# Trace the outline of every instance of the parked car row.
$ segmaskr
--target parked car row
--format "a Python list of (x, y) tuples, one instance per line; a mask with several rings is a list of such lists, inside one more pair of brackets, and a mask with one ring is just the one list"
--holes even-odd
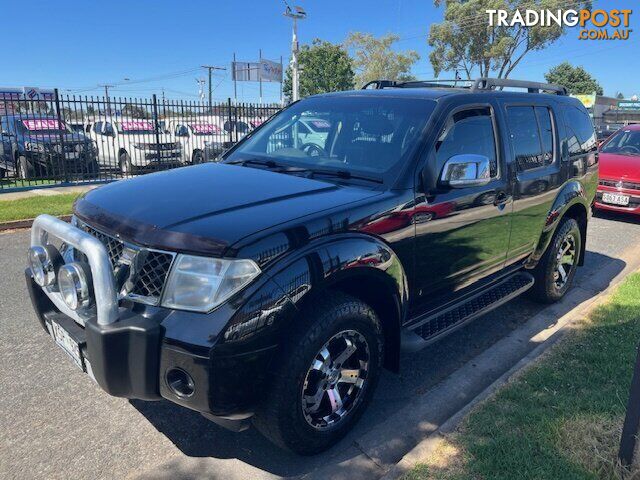
[(229, 119), (218, 116), (206, 116), (164, 119), (156, 126), (154, 120), (117, 117), (105, 117), (88, 122), (74, 121), (62, 121), (53, 115), (5, 115), (0, 118), (1, 131), (0, 154), (0, 178), (13, 177), (24, 179), (35, 178), (58, 178), (66, 176), (95, 178), (101, 171), (116, 171), (126, 176), (153, 170), (163, 169), (215, 160), (232, 141), (237, 141), (264, 121), (261, 117), (246, 119)]

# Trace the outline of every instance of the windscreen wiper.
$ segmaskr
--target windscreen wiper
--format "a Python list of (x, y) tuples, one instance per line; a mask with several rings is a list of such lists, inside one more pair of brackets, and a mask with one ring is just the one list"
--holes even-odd
[(346, 179), (353, 179), (366, 181), (379, 184), (384, 184), (383, 180), (373, 177), (365, 176), (354, 174), (347, 170), (327, 170), (309, 169), (310, 176), (320, 175), (329, 176)]
[(243, 159), (226, 162), (223, 163), (234, 165), (239, 165), (243, 166), (252, 165), (266, 166), (266, 167), (271, 169), (278, 168), (282, 167), (273, 160), (265, 160), (249, 158), (250, 159)]

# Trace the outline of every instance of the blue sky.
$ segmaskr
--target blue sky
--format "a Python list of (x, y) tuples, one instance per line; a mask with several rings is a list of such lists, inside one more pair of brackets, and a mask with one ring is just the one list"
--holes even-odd
[[(255, 60), (261, 47), (265, 58), (288, 61), (292, 23), (282, 15), (284, 5), (282, 0), (208, 1), (184, 0), (180, 2), (160, 0), (56, 1), (7, 2), (2, 2), (2, 67), (0, 73), (0, 86), (21, 86), (58, 87), (63, 91), (87, 95), (100, 95), (99, 83), (117, 84), (111, 95), (146, 97), (164, 88), (166, 97), (197, 100), (198, 87), (195, 78), (207, 76), (199, 65), (211, 64), (229, 67), (234, 51), (239, 60)], [(441, 20), (444, 13), (429, 0), (296, 0), (308, 11), (308, 18), (300, 23), (299, 34), (302, 44), (318, 38), (340, 43), (350, 31), (370, 32), (378, 36), (392, 31), (402, 37), (396, 48), (417, 50), (422, 57), (412, 70), (418, 78), (433, 78), (426, 36), (430, 24)], [(543, 80), (543, 74), (552, 66), (565, 60), (584, 67), (597, 77), (609, 96), (621, 91), (627, 96), (640, 93), (640, 31), (633, 32), (627, 41), (579, 41), (577, 29), (571, 29), (563, 38), (544, 51), (531, 53), (515, 71), (512, 77), (533, 80)], [(229, 73), (216, 72), (213, 82), (215, 100), (221, 100), (234, 95)], [(258, 101), (258, 83), (238, 83), (238, 100)], [(595, 1), (597, 8), (630, 8), (633, 3), (608, 0)], [(265, 84), (264, 101), (278, 100), (279, 84)], [(631, 15), (631, 28), (637, 29), (640, 24), (640, 12)]]

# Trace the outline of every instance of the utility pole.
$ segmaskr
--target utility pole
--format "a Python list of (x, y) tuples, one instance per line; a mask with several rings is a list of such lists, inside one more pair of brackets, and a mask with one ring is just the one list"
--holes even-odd
[(299, 46), (297, 36), (297, 21), (302, 20), (306, 18), (306, 12), (301, 7), (297, 6), (292, 9), (289, 5), (286, 0), (284, 0), (286, 7), (284, 14), (284, 16), (291, 18), (293, 22), (292, 39), (292, 56), (291, 60), (292, 78), (292, 101), (297, 101), (299, 98), (299, 81), (298, 58)]
[(208, 65), (204, 65), (200, 66), (208, 70), (208, 95), (209, 107), (211, 110), (212, 106), (212, 71), (215, 70), (227, 70), (225, 69), (227, 68), (223, 67)]
[(109, 94), (109, 88), (115, 87), (115, 85), (111, 84), (99, 84), (98, 87), (103, 87), (105, 90), (105, 92), (106, 108), (108, 115), (111, 115), (110, 101)]

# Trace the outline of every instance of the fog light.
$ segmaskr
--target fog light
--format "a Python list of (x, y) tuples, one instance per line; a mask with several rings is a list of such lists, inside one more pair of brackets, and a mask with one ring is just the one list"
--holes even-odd
[(168, 370), (166, 374), (166, 381), (169, 388), (174, 394), (180, 397), (189, 397), (195, 392), (195, 385), (193, 379), (188, 373), (181, 369), (174, 368)]
[(58, 286), (63, 300), (68, 307), (74, 311), (80, 309), (89, 307), (92, 301), (91, 290), (91, 275), (89, 267), (85, 262), (75, 262), (63, 265), (59, 270), (58, 275)]
[(44, 246), (33, 246), (29, 249), (28, 256), (28, 263), (32, 273), (35, 282), (42, 287), (51, 285), (55, 282), (56, 272), (63, 262), (62, 258), (58, 250), (52, 245)]

